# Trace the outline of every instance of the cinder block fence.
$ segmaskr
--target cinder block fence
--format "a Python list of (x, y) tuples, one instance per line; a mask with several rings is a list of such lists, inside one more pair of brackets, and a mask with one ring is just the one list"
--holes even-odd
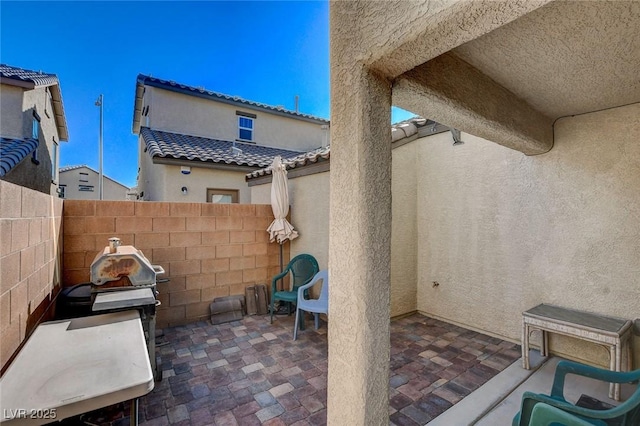
[[(158, 311), (158, 326), (163, 327), (207, 319), (209, 315), (209, 305), (215, 297), (244, 293), (245, 287), (256, 283), (267, 283), (279, 270), (279, 245), (269, 242), (267, 228), (273, 219), (271, 205), (176, 203), (154, 202), (65, 200), (63, 211), (63, 285), (67, 286), (90, 281), (90, 266), (96, 254), (104, 249), (110, 237), (119, 237), (124, 245), (132, 245), (141, 250), (152, 263), (162, 265), (170, 282), (157, 284), (161, 303)], [(284, 263), (289, 260), (289, 244), (284, 245)]]

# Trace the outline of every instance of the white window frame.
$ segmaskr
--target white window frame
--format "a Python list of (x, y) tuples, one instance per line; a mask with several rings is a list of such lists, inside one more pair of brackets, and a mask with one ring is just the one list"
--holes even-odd
[[(254, 142), (255, 120), (254, 118), (241, 115), (239, 115), (238, 118), (238, 140), (243, 141)], [(249, 139), (243, 138), (241, 138), (241, 131), (244, 130), (251, 132), (251, 136)], [(251, 127), (241, 126), (241, 119), (250, 120), (251, 124)]]

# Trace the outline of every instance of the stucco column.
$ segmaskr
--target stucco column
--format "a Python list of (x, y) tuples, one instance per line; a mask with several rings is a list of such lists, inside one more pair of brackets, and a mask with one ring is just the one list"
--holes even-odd
[(390, 279), (391, 196), (391, 131), (390, 124), (391, 86), (388, 80), (368, 70), (349, 55), (348, 45), (352, 40), (334, 32), (335, 19), (332, 11), (331, 125), (330, 222), (329, 264), (330, 270), (328, 403), (328, 425), (388, 425), (388, 415)]

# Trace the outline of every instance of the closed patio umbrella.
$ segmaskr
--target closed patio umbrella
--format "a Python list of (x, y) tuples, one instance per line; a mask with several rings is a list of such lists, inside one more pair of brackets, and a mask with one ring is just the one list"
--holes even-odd
[(266, 230), (270, 235), (270, 242), (277, 241), (280, 245), (280, 263), (281, 271), (283, 268), (283, 259), (282, 244), (287, 240), (292, 240), (298, 237), (298, 233), (286, 218), (289, 212), (289, 201), (288, 186), (286, 166), (283, 164), (280, 156), (276, 156), (273, 161), (271, 166), (272, 172), (271, 203), (273, 212), (275, 219)]

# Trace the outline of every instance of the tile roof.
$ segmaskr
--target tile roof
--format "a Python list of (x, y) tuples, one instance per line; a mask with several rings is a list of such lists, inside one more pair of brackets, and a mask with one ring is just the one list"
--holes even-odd
[(151, 158), (169, 158), (252, 167), (265, 167), (271, 163), (274, 157), (279, 155), (283, 158), (289, 158), (301, 155), (299, 151), (270, 147), (247, 143), (220, 140), (155, 130), (145, 127), (141, 127), (140, 133), (145, 143), (147, 151)]
[[(413, 137), (422, 137), (441, 132), (448, 128), (431, 120), (416, 116), (407, 120), (392, 125), (392, 142), (396, 142)], [(311, 164), (330, 159), (330, 146), (316, 149), (288, 159), (283, 160), (287, 170), (305, 166)], [(265, 168), (253, 171), (246, 175), (247, 180), (272, 174), (271, 166)]]
[(11, 66), (4, 64), (0, 64), (0, 75), (1, 77), (22, 82), (26, 82), (33, 83), (36, 87), (53, 85), (59, 83), (57, 76), (54, 74), (44, 73), (41, 71), (34, 71)]
[(18, 164), (37, 149), (39, 143), (37, 139), (27, 138), (29, 139), (19, 139), (0, 137), (0, 177), (4, 177), (10, 171)]
[(87, 165), (81, 164), (83, 165), (74, 165), (64, 166), (59, 168), (59, 172), (65, 172), (85, 167), (92, 170), (94, 169), (91, 168)]
[[(287, 159), (283, 159), (283, 163), (287, 170), (303, 166), (321, 161), (329, 160), (330, 156), (330, 146), (322, 147)], [(255, 178), (266, 175), (272, 174), (271, 166), (251, 172), (246, 175), (247, 179)]]
[(137, 78), (135, 104), (134, 102), (133, 132), (137, 133), (140, 126), (140, 116), (143, 105), (142, 104), (143, 86), (150, 86), (185, 94), (243, 107), (255, 110), (260, 110), (278, 115), (282, 115), (307, 121), (317, 122), (319, 124), (329, 124), (329, 120), (323, 118), (286, 109), (282, 107), (269, 105), (244, 99), (236, 96), (232, 96), (208, 90), (203, 87), (194, 87), (175, 82), (139, 74)]
[(29, 90), (40, 87), (48, 87), (51, 99), (56, 127), (60, 141), (67, 141), (69, 136), (61, 92), (60, 83), (57, 76), (53, 74), (29, 70), (4, 64), (0, 64), (0, 81), (4, 84), (19, 86)]

